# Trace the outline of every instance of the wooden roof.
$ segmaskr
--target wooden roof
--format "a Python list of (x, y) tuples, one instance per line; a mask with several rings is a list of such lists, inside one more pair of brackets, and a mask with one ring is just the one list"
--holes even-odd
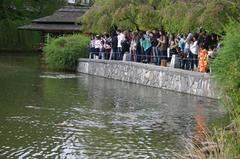
[(21, 30), (28, 30), (37, 31), (54, 32), (79, 32), (81, 31), (81, 27), (80, 25), (72, 24), (29, 24), (31, 25), (26, 25), (18, 28)]
[(33, 20), (34, 23), (75, 23), (77, 19), (78, 18), (84, 14), (86, 10), (81, 8), (62, 8), (60, 9), (52, 15), (48, 16)]
[(76, 24), (77, 19), (83, 15), (88, 8), (87, 6), (75, 7), (71, 6), (67, 6), (58, 10), (53, 14), (52, 15), (36, 19), (32, 21), (32, 24), (19, 27), (18, 29), (23, 30), (43, 31), (48, 32), (54, 31), (65, 32), (77, 32), (81, 31), (81, 27), (80, 26)]

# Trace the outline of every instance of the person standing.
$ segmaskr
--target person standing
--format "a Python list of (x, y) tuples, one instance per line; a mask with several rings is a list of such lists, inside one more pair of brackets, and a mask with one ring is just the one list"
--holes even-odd
[(106, 59), (109, 60), (111, 52), (111, 38), (109, 34), (105, 34), (105, 38), (104, 36), (105, 40), (105, 42), (104, 46), (106, 54)]
[(181, 33), (178, 37), (179, 39), (178, 46), (181, 50), (183, 53), (185, 46), (185, 40), (183, 35)]
[(156, 29), (154, 29), (152, 33), (153, 33), (151, 39), (152, 48), (154, 59), (154, 63), (155, 65), (159, 65), (160, 61), (159, 63), (159, 54), (157, 46), (158, 44), (158, 40), (160, 37), (160, 36)]
[(118, 41), (118, 47), (117, 60), (122, 60), (122, 54), (121, 56), (122, 50), (122, 44), (125, 39), (125, 35), (123, 33), (123, 31), (122, 33), (119, 29), (117, 32), (118, 37), (117, 35)]
[(105, 40), (102, 39), (101, 42), (100, 52), (99, 55), (99, 59), (105, 60), (106, 56), (106, 52), (105, 45), (106, 44)]
[[(190, 45), (190, 56), (189, 54), (191, 64), (190, 66), (192, 71), (194, 71), (194, 64), (197, 69), (198, 65), (198, 56), (199, 48), (197, 39), (198, 39), (197, 35), (194, 35), (192, 39), (192, 43)], [(203, 43), (202, 45), (204, 45)]]
[(136, 58), (137, 52), (137, 32), (133, 32), (132, 35), (130, 46), (131, 57), (132, 57), (131, 61), (136, 62), (137, 60), (137, 56)]
[(111, 52), (111, 59), (109, 60), (117, 60), (118, 45), (118, 34), (117, 36), (116, 32), (113, 32), (111, 39), (111, 49), (112, 47)]
[(142, 50), (143, 52), (142, 47), (140, 41), (141, 37), (140, 33), (137, 33), (136, 42), (137, 43), (136, 48), (136, 60), (137, 62), (141, 62), (142, 60), (142, 55), (143, 54)]
[(96, 35), (95, 46), (95, 52), (96, 50), (95, 57), (97, 59), (99, 59), (100, 55), (101, 57), (100, 53), (100, 49), (102, 45), (101, 41), (101, 37), (98, 35)]
[[(131, 43), (128, 31), (124, 31), (123, 33), (124, 37), (124, 39), (121, 44), (122, 45), (121, 60), (123, 60), (123, 57), (125, 53), (126, 55), (124, 56), (127, 56), (130, 51), (130, 41)], [(129, 58), (128, 59), (129, 61)]]
[(152, 46), (151, 41), (149, 36), (149, 32), (147, 30), (146, 34), (142, 33), (139, 35), (141, 36), (140, 43), (143, 48), (145, 58), (146, 62), (146, 63), (150, 63), (150, 57)]
[(89, 48), (90, 46), (90, 53), (89, 58), (92, 59), (93, 59), (96, 51), (95, 50), (95, 40), (96, 40), (94, 36), (92, 35), (90, 44)]
[(183, 51), (183, 56), (185, 57), (182, 62), (182, 69), (189, 70), (190, 68), (190, 60), (191, 62), (190, 56), (191, 52), (190, 51), (190, 46), (192, 39), (193, 36), (192, 33), (189, 33), (184, 43), (185, 43), (185, 45)]
[(200, 48), (199, 56), (198, 57), (199, 61), (198, 66), (198, 71), (204, 73), (206, 73), (208, 70), (208, 53), (205, 47), (206, 46), (202, 44)]
[(160, 30), (160, 38), (158, 40), (158, 46), (160, 53), (160, 58), (161, 66), (165, 66), (166, 68), (167, 64), (167, 54), (168, 42), (168, 38), (164, 30)]
[(207, 33), (202, 27), (200, 30), (199, 36), (197, 38), (197, 42), (198, 40), (197, 45), (200, 46), (204, 45), (205, 48), (209, 47), (206, 45), (208, 45), (207, 42)]

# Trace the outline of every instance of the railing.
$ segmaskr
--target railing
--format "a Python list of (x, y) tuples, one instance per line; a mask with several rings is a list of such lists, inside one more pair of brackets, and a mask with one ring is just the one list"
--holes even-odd
[[(198, 67), (198, 63), (199, 59), (198, 58), (190, 57), (184, 57), (186, 58), (181, 57), (177, 54), (168, 54), (168, 56), (158, 56), (160, 55), (155, 56), (152, 54), (148, 55), (144, 54), (137, 54), (127, 53), (123, 54), (120, 52), (114, 52), (110, 51), (112, 52), (90, 52), (89, 55), (89, 59), (98, 59), (107, 60), (126, 61), (142, 63), (154, 64), (158, 66), (163, 65), (172, 67), (177, 68), (179, 68), (187, 70), (194, 70)], [(163, 63), (160, 61), (163, 60)], [(174, 60), (171, 59), (174, 58)], [(167, 64), (168, 61), (168, 66)]]

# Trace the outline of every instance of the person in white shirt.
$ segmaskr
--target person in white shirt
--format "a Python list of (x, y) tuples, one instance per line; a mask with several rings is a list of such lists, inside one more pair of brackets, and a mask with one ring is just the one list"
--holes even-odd
[(95, 55), (97, 58), (100, 57), (100, 49), (102, 45), (101, 42), (101, 37), (98, 35), (97, 34), (95, 41), (95, 51), (96, 51)]
[(192, 70), (194, 70), (194, 64), (197, 68), (198, 66), (198, 56), (199, 48), (197, 38), (198, 38), (197, 35), (194, 35), (192, 39), (192, 43), (190, 45), (190, 54), (189, 56), (191, 60), (190, 61), (191, 66), (190, 64), (191, 71)]
[(90, 49), (90, 53), (89, 58), (92, 59), (93, 58), (96, 51), (95, 50), (95, 40), (96, 40), (94, 36), (92, 36), (91, 39), (90, 46), (89, 44)]
[(118, 56), (117, 60), (122, 60), (121, 51), (122, 53), (122, 43), (125, 39), (125, 35), (123, 33), (123, 31), (122, 33), (119, 29), (117, 32), (118, 36), (117, 35), (118, 39), (118, 49), (117, 58)]
[(183, 50), (184, 56), (187, 58), (183, 60), (182, 64), (181, 68), (182, 66), (182, 70), (183, 69), (189, 70), (189, 66), (190, 60), (189, 56), (190, 54), (190, 46), (192, 39), (193, 36), (192, 33), (189, 33), (185, 41), (184, 42), (185, 45), (184, 46)]
[(192, 33), (189, 33), (185, 41), (184, 52), (184, 53), (189, 54), (190, 49), (190, 45), (193, 37)]

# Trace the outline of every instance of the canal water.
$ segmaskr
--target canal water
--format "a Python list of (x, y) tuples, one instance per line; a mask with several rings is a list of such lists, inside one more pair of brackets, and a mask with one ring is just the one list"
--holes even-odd
[(172, 153), (181, 151), (183, 149), (182, 140), (196, 135), (197, 119), (200, 118), (204, 125), (210, 125), (223, 116), (225, 112), (216, 100), (187, 95), (169, 91), (116, 81), (82, 74), (49, 72), (42, 68), (40, 57), (34, 55), (22, 56), (13, 55), (9, 56), (0, 56), (0, 158), (64, 158), (68, 159), (77, 158), (81, 159), (90, 158), (174, 158)]

